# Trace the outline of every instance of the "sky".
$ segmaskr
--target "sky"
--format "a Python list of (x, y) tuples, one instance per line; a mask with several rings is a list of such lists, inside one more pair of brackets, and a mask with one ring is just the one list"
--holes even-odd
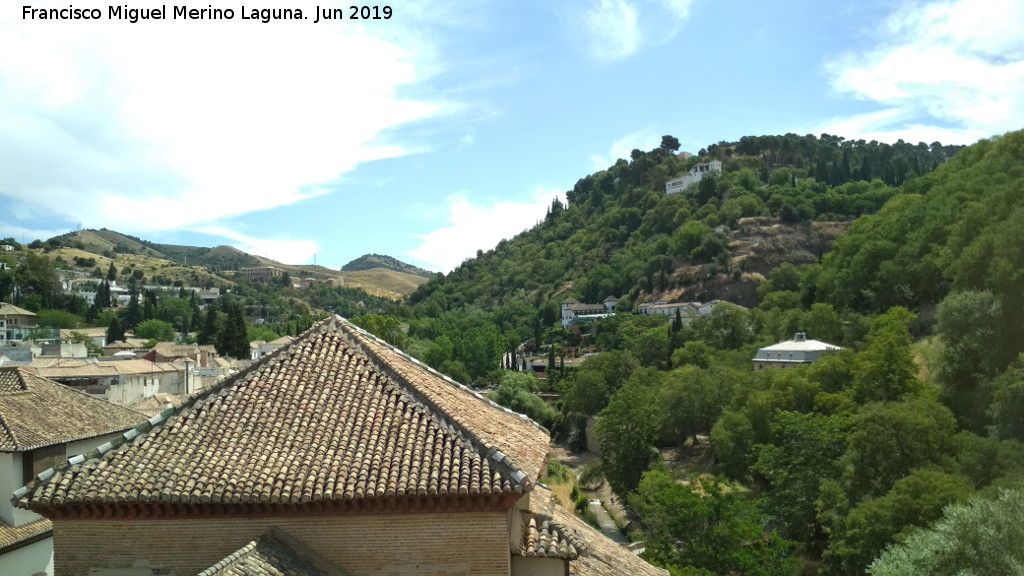
[[(866, 140), (966, 144), (1024, 127), (1024, 7), (1020, 0), (879, 1), (847, 0), (712, 1), (708, 0), (447, 1), (401, 2), (375, 5), (380, 19), (354, 19), (345, 3), (205, 1), (201, 4), (65, 2), (3, 3), (0, 9), (0, 236), (28, 242), (83, 228), (107, 228), (157, 242), (203, 246), (226, 244), (286, 263), (339, 267), (365, 253), (386, 254), (430, 270), (445, 271), (532, 226), (581, 178), (673, 134), (689, 152), (747, 135), (826, 133)], [(99, 19), (43, 19), (31, 9), (84, 9)], [(217, 10), (216, 18), (174, 18), (174, 5)], [(302, 9), (303, 20), (264, 19), (257, 10)], [(128, 13), (162, 7), (164, 18), (132, 21)], [(316, 21), (319, 8), (340, 8), (344, 19)]]

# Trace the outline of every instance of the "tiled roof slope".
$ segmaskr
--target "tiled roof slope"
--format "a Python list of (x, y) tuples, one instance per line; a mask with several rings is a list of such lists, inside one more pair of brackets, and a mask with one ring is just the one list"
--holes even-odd
[(550, 518), (544, 516), (524, 515), (524, 521), (523, 540), (521, 544), (520, 554), (524, 556), (551, 557), (572, 560), (577, 558), (580, 550), (585, 550), (585, 545), (579, 535), (570, 529), (558, 524)]
[(432, 403), (441, 409), (460, 425), (470, 430), (486, 445), (495, 447), (510, 458), (530, 478), (537, 479), (546, 461), (550, 440), (548, 432), (524, 416), (504, 408), (451, 381), (351, 324), (344, 322), (342, 328), (370, 353), (384, 366), (412, 385)]
[(20, 507), (49, 508), (72, 504), (131, 502), (249, 504), (289, 504), (419, 495), (472, 494), (515, 494), (531, 487), (528, 480), (504, 458), (480, 443), (455, 419), (419, 397), (413, 384), (390, 377), (353, 343), (336, 318), (313, 327), (290, 347), (279, 349), (245, 371), (188, 401), (164, 422), (137, 436), (130, 431), (131, 440), (101, 455), (60, 467), (16, 493)]
[(654, 567), (623, 546), (611, 540), (591, 526), (557, 504), (551, 498), (551, 491), (539, 484), (528, 496), (528, 511), (533, 514), (550, 518), (552, 523), (564, 534), (574, 534), (581, 541), (585, 542), (585, 547), (579, 551), (578, 557), (570, 561), (570, 576), (668, 576), (668, 571)]
[(21, 526), (15, 527), (11, 526), (0, 520), (0, 555), (27, 544), (35, 540), (46, 538), (52, 535), (52, 522), (47, 519), (41, 519)]
[(348, 573), (291, 537), (278, 530), (272, 528), (257, 541), (253, 541), (222, 560), (212, 567), (202, 572), (197, 576), (350, 576)]
[(36, 316), (36, 314), (30, 311), (26, 310), (5, 302), (0, 302), (0, 315), (15, 315), (32, 316)]
[(37, 376), (31, 369), (20, 367), (2, 367), (0, 371), (0, 452), (20, 452), (50, 445), (69, 442), (130, 429), (145, 421), (144, 417), (134, 412)]

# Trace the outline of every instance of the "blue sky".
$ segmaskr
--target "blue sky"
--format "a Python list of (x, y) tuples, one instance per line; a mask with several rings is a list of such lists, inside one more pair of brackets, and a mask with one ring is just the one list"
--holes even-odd
[[(688, 152), (746, 135), (824, 132), (866, 140), (965, 143), (1024, 127), (1024, 4), (1018, 0), (713, 2), (709, 0), (586, 0), (568, 3), (459, 1), (396, 2), (391, 19), (313, 23), (315, 7), (347, 4), (295, 2), (246, 3), (245, 7), (302, 7), (309, 20), (262, 23), (241, 19), (242, 4), (213, 0), (202, 5), (235, 10), (234, 20), (108, 21), (108, 3), (76, 2), (73, 7), (100, 9), (101, 21), (51, 21), (23, 19), (21, 3), (0, 7), (0, 235), (31, 241), (76, 229), (105, 227), (160, 242), (201, 245), (227, 244), (286, 262), (339, 266), (365, 253), (383, 253), (442, 272), (541, 220), (552, 198), (636, 148), (653, 149), (665, 133), (676, 136)], [(134, 2), (132, 8), (159, 7), (159, 2)], [(67, 8), (67, 1), (31, 6)]]

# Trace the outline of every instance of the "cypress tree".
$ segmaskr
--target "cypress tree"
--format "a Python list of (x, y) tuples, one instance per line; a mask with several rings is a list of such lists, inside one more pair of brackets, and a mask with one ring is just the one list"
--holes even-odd
[(217, 324), (217, 310), (212, 306), (210, 306), (207, 311), (204, 327), (200, 332), (197, 339), (198, 344), (203, 345), (208, 345), (213, 344), (218, 341)]
[(106, 339), (108, 343), (111, 343), (125, 340), (125, 331), (116, 315), (111, 320), (106, 332)]

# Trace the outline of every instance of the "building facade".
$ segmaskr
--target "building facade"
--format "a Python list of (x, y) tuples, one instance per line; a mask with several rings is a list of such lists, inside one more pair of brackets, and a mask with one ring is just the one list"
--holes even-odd
[(752, 360), (757, 371), (768, 367), (785, 368), (810, 363), (827, 353), (838, 351), (842, 347), (815, 340), (808, 340), (805, 333), (795, 333), (793, 339), (759, 349)]
[(21, 341), (29, 339), (31, 332), (37, 327), (36, 314), (32, 312), (5, 302), (0, 302), (0, 340), (11, 341)]
[[(0, 493), (9, 494), (26, 482), (70, 457), (93, 450), (146, 420), (141, 415), (73, 391), (60, 384), (39, 377), (30, 369), (18, 367), (0, 367)], [(8, 498), (0, 498), (0, 574), (23, 575), (53, 574), (52, 522), (35, 513), (15, 507)]]
[(667, 181), (665, 190), (666, 194), (673, 194), (682, 192), (691, 186), (697, 184), (706, 174), (715, 173), (721, 174), (722, 170), (722, 163), (718, 160), (713, 160), (707, 163), (695, 165), (685, 176)]

